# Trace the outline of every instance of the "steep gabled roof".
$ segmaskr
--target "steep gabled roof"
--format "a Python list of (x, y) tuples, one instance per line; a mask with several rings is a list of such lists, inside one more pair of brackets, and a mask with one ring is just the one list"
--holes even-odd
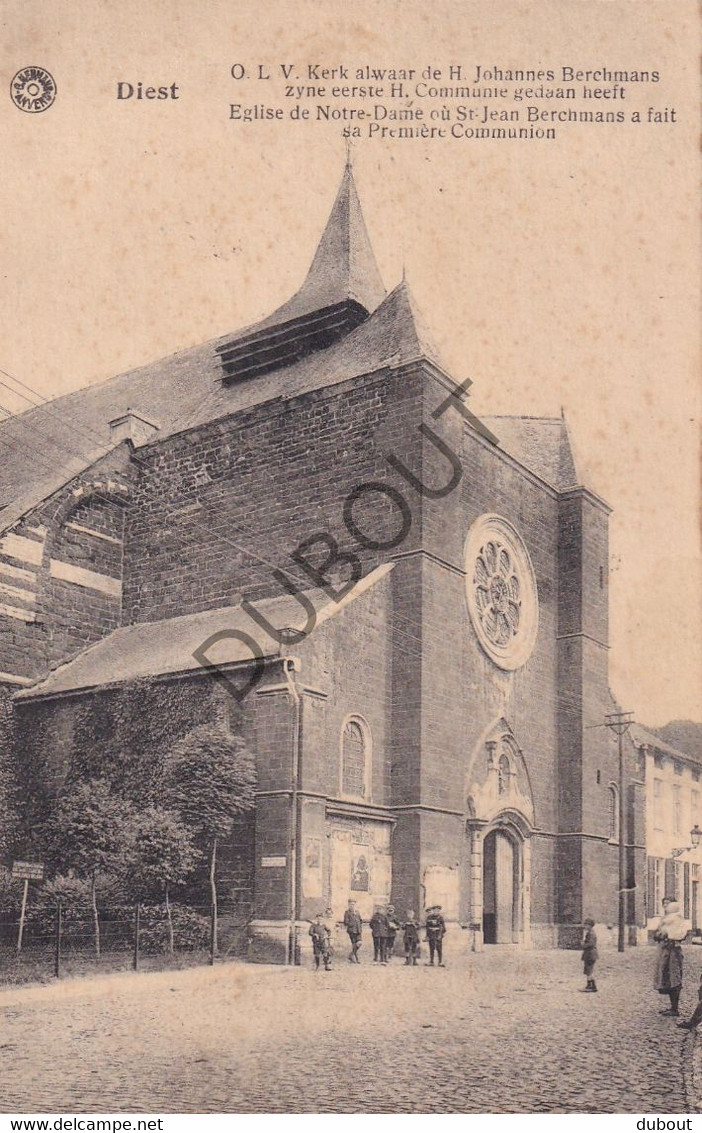
[[(271, 315), (252, 326), (80, 390), (0, 422), (0, 533), (11, 526), (22, 516), (115, 447), (109, 436), (109, 422), (125, 414), (129, 408), (160, 425), (155, 441), (276, 399), (286, 399), (384, 369), (425, 359), (446, 372), (405, 281), (386, 295), (365, 227), (351, 169), (347, 165), (331, 213), (306, 278), (297, 293)], [(485, 418), (505, 449), (523, 465), (560, 490), (578, 483), (565, 425), (559, 418)]]
[(702, 762), (696, 753), (685, 752), (667, 743), (641, 725), (635, 723), (630, 726), (630, 736), (637, 745), (646, 745), (671, 758), (693, 763), (697, 766), (702, 766)]
[[(441, 366), (438, 353), (431, 343), (404, 281), (387, 297), (371, 316), (330, 348), (310, 355), (293, 365), (226, 387), (215, 380), (220, 371), (217, 349), (221, 339), (182, 352), (155, 363), (61, 397), (44, 407), (31, 409), (0, 424), (0, 503), (21, 501), (25, 513), (110, 450), (108, 423), (131, 407), (161, 424), (156, 440), (277, 398), (289, 398), (381, 369), (424, 358)], [(18, 519), (17, 507), (0, 508), (0, 532)]]
[[(150, 677), (199, 673), (207, 664), (221, 666), (253, 661), (252, 651), (241, 637), (233, 636), (231, 631), (252, 637), (260, 649), (260, 657), (269, 658), (294, 653), (300, 644), (282, 645), (259, 625), (237, 604), (180, 616), (156, 622), (142, 623), (121, 627), (56, 669), (36, 685), (17, 694), (18, 700), (57, 695)], [(311, 633), (320, 625), (336, 617), (351, 604), (381, 582), (393, 570), (393, 564), (385, 564), (374, 569), (353, 586), (340, 602), (334, 602), (321, 590), (304, 591), (304, 597), (314, 608), (316, 616)], [(307, 614), (297, 597), (285, 595), (252, 603), (258, 612), (277, 630), (293, 629), (304, 632), (307, 626)], [(223, 637), (206, 650), (204, 666), (197, 658), (197, 653), (212, 636), (221, 633)]]
[[(212, 397), (213, 386), (227, 376), (227, 358), (235, 362), (229, 368), (236, 373), (243, 369), (252, 385), (260, 373), (296, 369), (296, 377), (304, 380), (304, 371), (295, 368), (301, 360), (343, 338), (379, 306), (386, 294), (367, 233), (351, 167), (347, 164), (332, 210), (304, 282), (296, 294), (271, 315), (252, 326), (80, 390), (0, 422), (0, 532), (112, 449), (108, 424), (131, 408), (163, 425), (162, 436), (186, 427), (191, 420), (203, 423), (211, 409), (219, 414), (236, 410)], [(269, 384), (244, 398), (248, 405), (282, 394)], [(281, 372), (279, 386), (289, 386)]]
[(325, 350), (312, 354), (291, 366), (228, 386), (213, 383), (210, 393), (194, 414), (172, 425), (172, 433), (253, 407), (276, 398), (287, 399), (318, 389), (333, 386), (363, 375), (371, 374), (384, 368), (400, 366), (424, 359), (444, 370), (438, 352), (432, 344), (410, 294), (407, 284), (403, 281), (390, 293), (373, 314), (339, 341)]
[(578, 478), (566, 424), (563, 418), (508, 416), (486, 416), (482, 419), (498, 439), (499, 447), (512, 456), (521, 464), (560, 492), (582, 483)]
[(123, 414), (130, 407), (159, 422), (170, 423), (176, 418), (184, 419), (197, 408), (210, 388), (215, 361), (211, 344), (190, 349), (159, 362), (84, 388), (0, 422), (0, 532), (18, 519), (16, 504), (20, 504), (24, 514), (114, 448), (109, 435), (109, 422)]

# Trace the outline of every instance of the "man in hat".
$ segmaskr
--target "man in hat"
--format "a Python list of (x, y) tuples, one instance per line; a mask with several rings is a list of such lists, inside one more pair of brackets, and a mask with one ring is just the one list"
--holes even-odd
[(351, 948), (351, 952), (348, 958), (350, 962), (361, 963), (358, 954), (361, 945), (362, 923), (362, 919), (356, 908), (356, 903), (352, 898), (348, 902), (348, 907), (344, 914), (343, 922), (350, 940)]
[(325, 970), (331, 970), (331, 930), (323, 921), (323, 913), (318, 913), (309, 930), (309, 934), (312, 938), (313, 952), (315, 964), (315, 968), (318, 970), (320, 966), (320, 960), (323, 960)]
[(374, 962), (379, 962), (382, 964), (387, 964), (387, 940), (389, 928), (387, 916), (381, 905), (377, 905), (369, 922), (374, 946)]
[(442, 952), (442, 944), (446, 929), (445, 921), (441, 913), (442, 908), (439, 904), (427, 908), (425, 927), (430, 957), (428, 964), (433, 967), (435, 953), (438, 959), (438, 966), (444, 966)]
[(594, 978), (594, 969), (599, 956), (597, 946), (597, 937), (594, 926), (595, 922), (592, 917), (588, 917), (583, 920), (584, 930), (582, 945), (583, 949), (581, 958), (584, 966), (584, 972), (587, 982), (584, 991), (589, 992), (597, 992), (596, 982)]

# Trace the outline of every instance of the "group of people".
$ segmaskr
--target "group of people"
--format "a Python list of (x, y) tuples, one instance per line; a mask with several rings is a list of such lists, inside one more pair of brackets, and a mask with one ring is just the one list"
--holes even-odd
[[(397, 936), (401, 931), (406, 965), (417, 965), (420, 953), (420, 922), (413, 909), (408, 911), (403, 921), (399, 919), (392, 904), (385, 906), (377, 905), (368, 923), (373, 943), (373, 962), (386, 966), (394, 954)], [(332, 914), (329, 910), (326, 914), (318, 914), (308, 930), (312, 940), (315, 967), (319, 969), (322, 963), (326, 971), (331, 968), (332, 948), (331, 942), (332, 932), (328, 919)], [(443, 968), (443, 938), (447, 930), (440, 905), (427, 907), (424, 928), (429, 949), (429, 965), (434, 967), (435, 961)], [(363, 922), (355, 901), (350, 899), (342, 923), (348, 935), (351, 949), (348, 958), (349, 962), (359, 964), (363, 930)]]
[[(668, 996), (671, 1006), (661, 1011), (662, 1015), (676, 1018), (680, 1016), (679, 1005), (683, 979), (683, 961), (682, 944), (688, 932), (688, 924), (681, 915), (679, 905), (673, 897), (665, 897), (663, 901), (663, 914), (654, 933), (657, 948), (654, 986), (659, 994)], [(585, 918), (584, 925), (582, 960), (587, 983), (583, 991), (596, 992), (597, 988), (594, 976), (595, 965), (598, 959), (597, 940), (593, 918)], [(690, 1019), (677, 1024), (683, 1029), (692, 1030), (702, 1021), (702, 977), (698, 993), (698, 1003)]]
[[(663, 900), (664, 913), (654, 934), (658, 946), (654, 984), (659, 993), (668, 996), (671, 1006), (660, 1013), (672, 1017), (679, 1017), (679, 1003), (682, 986), (683, 968), (682, 944), (689, 928), (680, 913), (679, 904), (672, 898), (668, 897)], [(411, 909), (402, 921), (397, 917), (394, 905), (377, 905), (368, 923), (373, 943), (373, 962), (386, 966), (394, 954), (398, 933), (402, 932), (405, 966), (417, 965), (420, 953), (420, 921)], [(331, 969), (332, 947), (331, 910), (318, 914), (308, 930), (312, 940), (315, 968)], [(424, 929), (429, 950), (428, 965), (443, 967), (443, 938), (447, 930), (440, 905), (427, 907)], [(586, 981), (585, 992), (598, 992), (594, 972), (598, 958), (597, 939), (594, 920), (590, 917), (584, 919), (582, 959)], [(342, 923), (348, 935), (351, 949), (348, 958), (349, 962), (359, 964), (364, 924), (355, 901), (350, 899)], [(689, 1021), (677, 1024), (684, 1029), (694, 1029), (702, 1020), (702, 978), (698, 994), (698, 1003)]]

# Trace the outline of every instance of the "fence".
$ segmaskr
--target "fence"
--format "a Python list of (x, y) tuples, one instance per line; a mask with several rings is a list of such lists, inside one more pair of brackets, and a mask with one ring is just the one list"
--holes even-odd
[(15, 910), (0, 912), (0, 983), (13, 983), (79, 974), (97, 970), (182, 967), (191, 964), (215, 963), (217, 958), (246, 955), (247, 923), (238, 907), (222, 901), (217, 911), (211, 905), (156, 904), (116, 905), (98, 908), (97, 923), (92, 909), (86, 905), (76, 906), (58, 900), (55, 905), (28, 906), (23, 923)]

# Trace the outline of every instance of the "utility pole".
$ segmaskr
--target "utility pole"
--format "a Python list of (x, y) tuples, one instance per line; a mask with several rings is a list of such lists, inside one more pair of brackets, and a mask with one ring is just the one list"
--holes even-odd
[(619, 872), (618, 933), (618, 952), (625, 952), (625, 900), (627, 885), (625, 834), (625, 787), (623, 737), (633, 722), (633, 712), (617, 712), (605, 715), (605, 726), (617, 734), (618, 740), (619, 784), (619, 814), (618, 818), (619, 834)]

